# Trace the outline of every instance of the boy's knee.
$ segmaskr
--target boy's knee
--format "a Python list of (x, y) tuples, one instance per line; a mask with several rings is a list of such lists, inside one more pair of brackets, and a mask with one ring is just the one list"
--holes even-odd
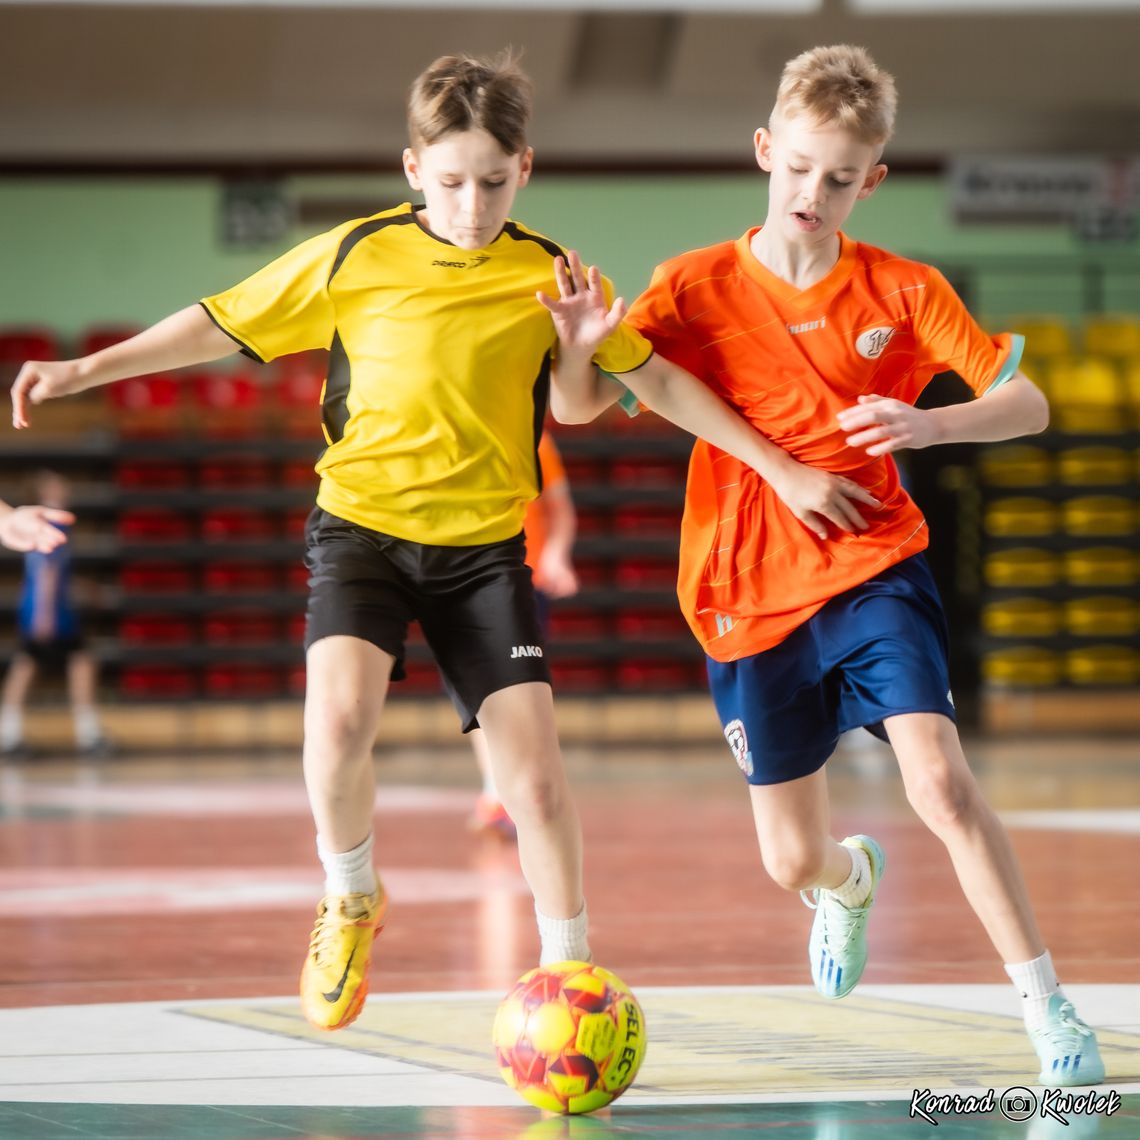
[(922, 820), (935, 831), (961, 823), (969, 813), (974, 800), (975, 785), (968, 773), (961, 773), (944, 764), (931, 767), (907, 784), (907, 797), (912, 807)]
[(561, 812), (566, 794), (564, 782), (537, 764), (499, 781), (499, 791), (512, 817), (517, 819), (522, 816), (544, 823), (554, 819)]
[(814, 888), (819, 882), (825, 865), (825, 855), (823, 849), (797, 845), (781, 847), (775, 844), (762, 849), (764, 867), (772, 880), (783, 889), (794, 892)]
[(352, 707), (327, 706), (316, 708), (307, 708), (304, 719), (306, 752), (317, 752), (336, 757), (355, 755), (362, 750), (370, 750), (373, 742), (374, 728), (372, 717), (365, 715), (360, 706)]

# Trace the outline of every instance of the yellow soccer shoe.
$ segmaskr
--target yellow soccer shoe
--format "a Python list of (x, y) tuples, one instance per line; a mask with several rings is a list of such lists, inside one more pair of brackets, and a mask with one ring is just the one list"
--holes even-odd
[(317, 910), (317, 920), (312, 932), (308, 954), (300, 979), (301, 1009), (311, 1026), (324, 1030), (335, 1030), (348, 1025), (360, 1014), (369, 988), (368, 975), (373, 943), (382, 928), (388, 900), (379, 883), (375, 894), (330, 895), (322, 899)]

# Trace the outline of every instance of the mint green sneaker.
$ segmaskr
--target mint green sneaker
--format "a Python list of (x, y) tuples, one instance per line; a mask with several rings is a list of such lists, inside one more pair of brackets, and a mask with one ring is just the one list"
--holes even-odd
[(837, 999), (846, 996), (861, 978), (867, 960), (866, 924), (876, 891), (885, 868), (885, 854), (879, 845), (867, 835), (857, 835), (843, 839), (842, 846), (861, 849), (868, 855), (871, 871), (871, 891), (862, 907), (849, 908), (837, 901), (831, 891), (823, 889), (801, 892), (804, 903), (816, 911), (809, 942), (809, 961), (815, 988), (826, 998)]
[(1058, 992), (1048, 999), (1048, 1021), (1029, 1030), (1029, 1036), (1041, 1062), (1041, 1071), (1038, 1078), (1039, 1084), (1050, 1087), (1063, 1087), (1098, 1084), (1104, 1081), (1105, 1071), (1093, 1030), (1076, 1015), (1073, 1005)]

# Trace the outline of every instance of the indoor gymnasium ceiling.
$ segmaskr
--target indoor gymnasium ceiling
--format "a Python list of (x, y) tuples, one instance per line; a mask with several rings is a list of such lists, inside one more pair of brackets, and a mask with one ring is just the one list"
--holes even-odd
[(890, 11), (909, 0), (775, 0), (751, 8), (816, 8), (812, 13), (757, 14), (742, 0), (656, 14), (641, 0), (625, 8), (596, 2), (578, 11), (528, 9), (517, 0), (497, 10), (366, 4), (220, 6), (216, 4), (7, 4), (0, 1), (0, 169), (33, 169), (56, 163), (73, 166), (292, 165), (320, 167), (391, 165), (404, 142), (403, 103), (406, 86), (419, 68), (443, 52), (488, 53), (510, 44), (521, 49), (539, 88), (533, 140), (546, 165), (620, 168), (645, 164), (706, 166), (747, 162), (751, 131), (765, 119), (782, 61), (812, 44), (849, 40), (865, 44), (899, 80), (903, 111), (891, 158), (920, 165), (952, 153), (988, 151), (1134, 153), (1140, 139), (1140, 86), (1136, 81), (1140, 12), (1135, 4), (1088, 5), (1075, 12), (985, 11), (966, 16), (908, 15)]

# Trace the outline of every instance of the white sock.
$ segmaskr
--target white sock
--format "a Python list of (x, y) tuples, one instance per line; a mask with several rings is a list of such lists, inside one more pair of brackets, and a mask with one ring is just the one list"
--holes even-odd
[(555, 919), (541, 913), (536, 907), (535, 911), (541, 942), (540, 966), (568, 960), (591, 961), (591, 955), (587, 938), (588, 921), (585, 902), (577, 916), (567, 919)]
[(870, 861), (868, 855), (861, 847), (847, 847), (852, 859), (852, 869), (847, 879), (839, 886), (830, 891), (837, 901), (849, 909), (864, 905), (871, 893), (872, 885)]
[(341, 853), (330, 852), (323, 845), (319, 835), (317, 841), (317, 851), (326, 875), (325, 890), (327, 895), (374, 894), (377, 890), (377, 876), (372, 862), (373, 848), (373, 837), (371, 832), (366, 840), (351, 850)]
[(1028, 962), (1004, 965), (1005, 970), (1017, 989), (1022, 999), (1025, 1024), (1031, 1029), (1045, 1022), (1049, 999), (1055, 993), (1061, 992), (1050, 954), (1047, 950), (1039, 957)]
[(15, 748), (23, 743), (23, 720), (22, 709), (15, 705), (5, 705), (0, 708), (0, 747), (7, 749)]
[(101, 739), (102, 735), (98, 714), (93, 706), (76, 706), (73, 710), (73, 722), (76, 745), (81, 749), (93, 746)]

